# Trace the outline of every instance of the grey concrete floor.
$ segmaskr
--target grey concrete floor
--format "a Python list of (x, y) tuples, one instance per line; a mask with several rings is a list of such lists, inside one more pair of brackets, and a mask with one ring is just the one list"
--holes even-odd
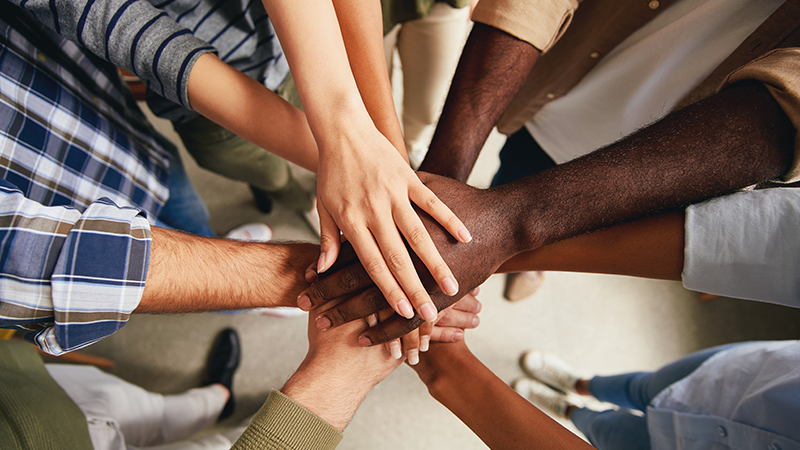
[[(466, 335), (473, 352), (506, 383), (522, 375), (516, 361), (523, 351), (533, 348), (554, 352), (584, 374), (606, 374), (653, 369), (687, 353), (713, 345), (745, 340), (800, 338), (800, 310), (730, 299), (699, 302), (696, 293), (685, 290), (680, 283), (612, 276), (549, 272), (541, 289), (533, 297), (514, 304), (502, 299), (503, 276), (495, 275), (486, 282), (479, 297), (484, 305), (480, 327)], [(87, 349), (88, 353), (112, 359), (117, 365), (110, 371), (150, 390), (172, 394), (198, 385), (209, 349), (217, 333), (225, 327), (236, 327), (242, 338), (243, 358), (233, 386), (239, 402), (233, 422), (253, 415), (272, 388), (280, 388), (301, 361), (306, 351), (305, 317), (282, 319), (260, 315), (207, 313), (163, 316), (135, 316), (121, 331)], [(410, 367), (402, 366), (369, 394), (345, 433), (340, 449), (480, 449), (486, 446), (450, 412), (433, 400)], [(198, 168), (187, 158), (187, 170), (210, 209), (213, 229), (222, 235), (239, 224), (261, 221), (271, 226), (278, 240), (314, 240), (314, 236), (300, 217), (277, 206), (269, 216), (258, 213), (246, 186)], [(497, 165), (497, 151), (503, 140), (493, 135), (470, 182), (485, 187)], [(164, 134), (175, 140), (169, 124), (156, 121)], [(314, 179), (308, 174), (301, 174), (310, 186)]]

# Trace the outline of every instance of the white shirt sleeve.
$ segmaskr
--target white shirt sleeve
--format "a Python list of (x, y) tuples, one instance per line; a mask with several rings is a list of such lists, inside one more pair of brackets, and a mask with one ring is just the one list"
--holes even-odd
[(684, 267), (682, 276), (685, 287), (692, 290), (731, 297), (762, 301), (800, 308), (800, 202), (800, 188), (776, 188), (762, 190), (743, 191), (710, 200), (687, 208), (685, 227), (686, 238)]

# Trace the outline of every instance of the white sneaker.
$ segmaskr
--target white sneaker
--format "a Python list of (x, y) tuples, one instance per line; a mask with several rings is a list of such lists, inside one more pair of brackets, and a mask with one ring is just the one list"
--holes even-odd
[(520, 366), (525, 374), (565, 393), (575, 393), (575, 383), (581, 378), (569, 365), (559, 358), (553, 355), (539, 351), (528, 351), (523, 353), (520, 359)]
[(274, 307), (255, 308), (248, 310), (246, 314), (264, 315), (281, 318), (292, 318), (306, 315), (309, 313), (296, 307), (289, 307), (278, 306)]
[(235, 228), (228, 233), (224, 238), (229, 239), (242, 241), (263, 242), (267, 242), (272, 238), (273, 234), (271, 228), (265, 224), (261, 223), (250, 223)]
[(517, 393), (526, 398), (539, 408), (547, 412), (562, 418), (566, 417), (566, 411), (569, 404), (567, 396), (554, 390), (548, 386), (534, 379), (522, 377), (515, 380), (511, 386)]

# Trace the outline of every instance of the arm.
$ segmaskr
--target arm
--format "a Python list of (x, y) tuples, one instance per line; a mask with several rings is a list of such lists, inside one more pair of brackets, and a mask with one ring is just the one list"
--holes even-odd
[(504, 111), (524, 82), (541, 52), (529, 43), (488, 25), (476, 22), (465, 46), (428, 152), (419, 170), (449, 177), (466, 182), (486, 139)]
[[(329, 333), (321, 333), (309, 322), (308, 332), (309, 350), (306, 357), (281, 390), (281, 395), (273, 393), (267, 403), (254, 418), (249, 427), (234, 445), (233, 449), (262, 448), (267, 443), (276, 443), (278, 448), (333, 448), (341, 437), (341, 433), (355, 414), (358, 407), (370, 390), (399, 366), (403, 360), (393, 358), (382, 345), (364, 349), (355, 343), (355, 336), (367, 328), (366, 320), (358, 320)], [(281, 411), (275, 411), (271, 404), (274, 396), (291, 399), (291, 405), (284, 405)], [(306, 410), (303, 420), (285, 416), (286, 408)], [(293, 444), (304, 441), (305, 445)], [(313, 312), (308, 319), (313, 320)]]
[(273, 306), (296, 306), (294, 299), (308, 284), (303, 277), (303, 270), (317, 258), (318, 246), (310, 244), (280, 244), (243, 242), (230, 240), (206, 238), (157, 227), (151, 227), (152, 240), (149, 266), (141, 301), (134, 313), (167, 313), (243, 309)]
[(461, 342), (445, 344), (434, 344), (414, 369), (425, 384), (432, 396), (462, 420), (488, 447), (496, 450), (526, 448), (549, 449), (591, 449), (590, 445), (546, 415), (518, 394), (495, 375), (470, 352), (465, 343)]
[[(449, 179), (428, 176), (427, 185), (464, 218), (465, 223), (475, 231), (475, 238), (469, 246), (456, 246), (432, 226), (429, 230), (446, 260), (463, 262), (454, 266), (464, 289), (479, 285), (504, 262), (515, 255), (586, 232), (629, 221), (667, 209), (679, 207), (738, 189), (781, 175), (791, 164), (795, 130), (777, 103), (761, 85), (741, 85), (677, 112), (621, 141), (586, 156), (514, 183), (483, 191), (477, 190)], [(408, 321), (390, 320), (364, 334), (364, 344), (383, 342), (419, 324), (419, 318)], [(350, 318), (355, 306), (346, 304), (328, 315), (334, 325), (339, 321)], [(657, 273), (673, 276), (677, 264), (673, 240), (671, 269), (656, 268)], [(313, 305), (326, 300), (315, 287), (305, 292)], [(432, 294), (438, 307), (449, 305), (448, 297)], [(630, 247), (639, 252), (643, 247), (635, 245)]]
[[(330, 0), (309, 0), (305, 1), (265, 0), (265, 4), (280, 39), (290, 65), (313, 133), (319, 148), (318, 187), (322, 231), (319, 270), (324, 271), (334, 261), (339, 250), (339, 229), (353, 246), (393, 308), (407, 317), (413, 316), (413, 306), (430, 322), (436, 319), (436, 311), (415, 273), (400, 233), (420, 256), (445, 292), (456, 293), (456, 283), (450, 270), (441, 258), (411, 206), (412, 201), (427, 211), (453, 235), (467, 241), (466, 230), (458, 219), (420, 182), (392, 142), (403, 144), (397, 133), (397, 117), (388, 118), (390, 97), (383, 59), (375, 57), (380, 39), (380, 15), (373, 10), (357, 13), (350, 2), (336, 2), (336, 8), (357, 16), (337, 18), (337, 12)], [(375, 64), (383, 69), (379, 80), (365, 79), (376, 74)], [(366, 59), (362, 64), (360, 55), (351, 54), (357, 51), (365, 52)], [(351, 41), (359, 37), (365, 39), (357, 45)], [(392, 129), (381, 130), (388, 122)]]

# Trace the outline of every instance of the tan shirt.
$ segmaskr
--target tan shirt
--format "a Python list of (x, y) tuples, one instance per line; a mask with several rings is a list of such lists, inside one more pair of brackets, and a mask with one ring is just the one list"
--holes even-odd
[[(480, 0), (473, 16), (474, 20), (497, 28), (533, 45), (543, 52), (526, 81), (498, 123), (498, 130), (506, 135), (518, 130), (547, 103), (566, 94), (607, 54), (630, 35), (655, 17), (676, 0), (586, 0), (579, 3), (574, 0)], [(778, 70), (779, 67), (796, 67), (798, 52), (776, 52), (766, 59), (758, 59), (774, 48), (800, 46), (800, 0), (788, 0), (749, 37), (705, 80), (679, 104), (679, 108), (713, 94), (731, 72), (750, 61), (757, 60), (766, 67), (763, 71), (750, 69), (742, 73), (765, 83), (773, 94), (782, 93), (778, 100), (797, 128), (800, 123), (800, 109), (792, 106), (800, 103), (798, 92), (791, 87), (798, 83), (798, 71)], [(796, 156), (794, 167), (789, 178), (800, 177), (800, 157)], [(800, 148), (797, 144), (794, 151), (797, 155)]]

